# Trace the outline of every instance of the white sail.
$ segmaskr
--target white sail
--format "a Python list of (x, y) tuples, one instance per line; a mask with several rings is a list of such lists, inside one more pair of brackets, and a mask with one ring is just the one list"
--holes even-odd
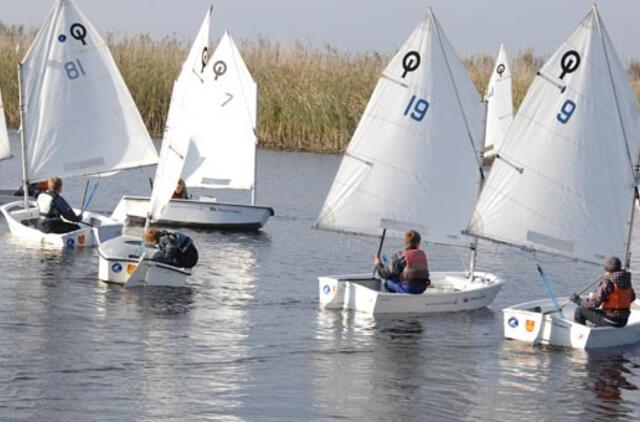
[(211, 22), (212, 7), (208, 10), (179, 76), (174, 85), (162, 146), (150, 202), (150, 215), (152, 220), (159, 220), (176, 187), (182, 171), (194, 130), (200, 123), (201, 119), (206, 118), (204, 98), (205, 75), (207, 63), (209, 62), (209, 37)]
[(229, 33), (225, 32), (205, 71), (205, 89), (207, 94), (202, 103), (202, 112), (208, 116), (194, 134), (183, 173), (187, 185), (191, 187), (204, 187), (222, 189), (252, 189), (254, 185), (255, 173), (257, 98), (257, 86), (240, 54), (236, 45)]
[(500, 152), (504, 160), (497, 160), (485, 185), (469, 227), (470, 233), (519, 246), (591, 262), (601, 262), (606, 255), (624, 256), (627, 248), (634, 184), (634, 166), (638, 157), (640, 137), (640, 109), (622, 66), (595, 7), (564, 44), (556, 51), (539, 72), (521, 106)]
[(470, 241), (460, 234), (468, 221), (478, 193), (480, 178), (478, 163), (484, 113), (479, 94), (430, 9), (427, 15), (383, 72), (345, 155), (334, 182), (316, 224), (317, 228), (371, 235), (379, 234), (382, 227), (398, 232), (411, 228), (422, 230), (426, 241), (451, 245), (468, 245)]
[(0, 92), (0, 160), (3, 160), (11, 156), (11, 152), (8, 134), (5, 117), (4, 108), (2, 97)]
[(490, 157), (496, 154), (499, 150), (502, 143), (513, 120), (512, 79), (506, 51), (504, 45), (500, 45), (498, 57), (489, 82), (485, 96), (485, 101), (487, 104), (487, 112), (484, 149), (485, 153), (485, 157)]
[(20, 69), (23, 106), (22, 127), (25, 140), (27, 175), (30, 180), (40, 180), (50, 176), (65, 177), (103, 173), (129, 168), (154, 164), (157, 160), (157, 154), (137, 108), (120, 74), (105, 42), (91, 23), (72, 0), (57, 0), (24, 59)]

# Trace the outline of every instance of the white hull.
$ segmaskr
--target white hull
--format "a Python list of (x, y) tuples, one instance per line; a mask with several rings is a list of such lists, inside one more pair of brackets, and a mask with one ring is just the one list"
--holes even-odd
[(99, 279), (106, 282), (125, 285), (125, 287), (185, 287), (187, 277), (191, 274), (188, 270), (174, 267), (147, 259), (140, 261), (141, 245), (141, 239), (129, 236), (122, 236), (103, 243), (99, 249)]
[(123, 225), (107, 217), (98, 214), (84, 211), (83, 222), (86, 226), (80, 223), (81, 229), (64, 234), (43, 233), (35, 227), (39, 214), (35, 201), (29, 201), (29, 208), (25, 209), (23, 201), (17, 201), (1, 206), (0, 210), (6, 219), (10, 231), (13, 236), (29, 243), (61, 248), (91, 247), (118, 236), (122, 235)]
[[(210, 229), (245, 230), (257, 230), (263, 228), (270, 216), (274, 215), (273, 209), (266, 207), (220, 203), (213, 201), (177, 200), (171, 200), (167, 206), (162, 217), (157, 223), (158, 225)], [(149, 197), (142, 197), (124, 196), (110, 217), (125, 224), (143, 224), (149, 210)]]
[[(637, 300), (632, 306), (632, 312), (627, 324), (624, 328), (602, 327), (590, 327), (573, 322), (576, 306), (572, 303), (563, 308), (562, 314), (556, 313), (543, 314), (555, 309), (551, 299), (528, 302), (504, 309), (504, 334), (506, 338), (517, 340), (534, 344), (541, 344), (583, 349), (592, 349), (622, 346), (640, 342), (640, 304)], [(559, 298), (559, 303), (565, 303), (569, 298)]]
[(467, 273), (461, 272), (436, 272), (431, 274), (432, 280), (431, 286), (424, 293), (419, 295), (390, 293), (381, 291), (382, 280), (373, 278), (369, 275), (355, 275), (319, 277), (319, 295), (321, 308), (328, 309), (352, 310), (372, 315), (406, 313), (429, 313), (469, 311), (486, 307), (492, 303), (500, 290), (504, 282), (496, 276), (485, 273), (476, 273), (473, 282), (468, 279)]

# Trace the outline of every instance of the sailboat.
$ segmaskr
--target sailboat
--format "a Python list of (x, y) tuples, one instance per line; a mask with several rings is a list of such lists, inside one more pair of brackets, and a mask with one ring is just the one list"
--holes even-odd
[(431, 285), (423, 295), (391, 294), (384, 289), (380, 280), (369, 274), (362, 274), (318, 277), (320, 306), (326, 309), (349, 309), (373, 315), (388, 313), (424, 313), (471, 310), (488, 306), (495, 299), (504, 282), (495, 275), (475, 271), (475, 241), (470, 242), (461, 232), (467, 223), (481, 186), (483, 176), (479, 150), (481, 146), (483, 107), (477, 91), (430, 8), (428, 13), (383, 72), (345, 154), (333, 184), (315, 226), (320, 229), (360, 235), (376, 236), (382, 231), (392, 236), (401, 236), (404, 230), (417, 229), (429, 243), (472, 249), (471, 271), (436, 272), (431, 274)]
[[(146, 200), (142, 211), (145, 218), (145, 226), (159, 222), (171, 203), (171, 198), (184, 167), (193, 137), (193, 128), (201, 128), (210, 117), (206, 105), (212, 92), (218, 88), (207, 81), (218, 77), (213, 70), (214, 63), (208, 60), (209, 36), (212, 11), (212, 7), (209, 7), (188, 56), (174, 85), (168, 119), (150, 199)], [(148, 286), (183, 287), (191, 271), (151, 260), (154, 248), (146, 248), (141, 238), (130, 236), (121, 236), (103, 243), (99, 249), (99, 279), (110, 283), (123, 284), (126, 288)]]
[(485, 133), (484, 158), (488, 161), (492, 161), (498, 153), (502, 143), (513, 120), (512, 79), (511, 72), (505, 47), (501, 44), (498, 55), (484, 98), (487, 105), (487, 112)]
[(157, 153), (135, 104), (119, 72), (106, 43), (92, 24), (72, 0), (56, 0), (47, 18), (19, 67), (22, 160), (24, 200), (10, 203), (0, 208), (7, 221), (12, 235), (30, 242), (60, 247), (91, 246), (122, 233), (122, 224), (103, 216), (85, 211), (81, 229), (65, 234), (45, 234), (33, 227), (39, 216), (35, 202), (26, 198), (28, 181), (41, 181), (53, 176), (65, 178), (107, 174), (126, 169), (152, 165), (157, 162)]
[[(606, 256), (620, 256), (629, 265), (640, 148), (640, 109), (623, 67), (595, 5), (578, 27), (541, 68), (531, 86), (500, 151), (504, 159), (495, 161), (468, 227), (469, 234), (519, 248), (532, 254), (534, 258), (540, 253), (601, 265)], [(590, 327), (573, 322), (575, 306), (572, 302), (560, 307), (561, 299), (555, 298), (548, 280), (539, 262), (537, 268), (550, 299), (532, 301), (504, 309), (504, 334), (506, 338), (529, 342), (588, 349), (623, 345), (640, 341), (640, 311), (635, 303), (626, 328)]]
[[(192, 138), (182, 176), (189, 188), (250, 190), (251, 194), (251, 205), (236, 204), (219, 202), (212, 197), (202, 197), (198, 200), (172, 200), (156, 223), (160, 225), (198, 228), (203, 229), (260, 230), (274, 213), (273, 208), (254, 205), (256, 201), (257, 87), (230, 34), (226, 31), (211, 58), (206, 58), (207, 52), (202, 50), (203, 57), (198, 72), (202, 75), (204, 87), (208, 94), (200, 99), (200, 113), (208, 114), (208, 119), (200, 119), (200, 126), (181, 129), (192, 130)], [(145, 221), (149, 198), (144, 197), (124, 196), (112, 214), (113, 219), (131, 224)], [(207, 74), (202, 74), (205, 63), (212, 63)]]

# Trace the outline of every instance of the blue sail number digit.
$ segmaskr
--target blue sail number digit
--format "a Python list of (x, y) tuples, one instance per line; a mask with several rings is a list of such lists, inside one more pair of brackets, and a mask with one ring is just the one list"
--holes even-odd
[(404, 115), (409, 117), (417, 122), (421, 122), (426, 116), (430, 105), (428, 101), (424, 99), (418, 99), (415, 94), (411, 99), (404, 112)]
[(559, 113), (557, 115), (557, 120), (563, 124), (568, 123), (574, 113), (576, 109), (576, 103), (571, 100), (566, 100), (562, 106)]
[(75, 80), (81, 76), (85, 76), (86, 74), (82, 64), (79, 59), (79, 60), (66, 62), (64, 65), (64, 68), (66, 72), (67, 77), (71, 80)]

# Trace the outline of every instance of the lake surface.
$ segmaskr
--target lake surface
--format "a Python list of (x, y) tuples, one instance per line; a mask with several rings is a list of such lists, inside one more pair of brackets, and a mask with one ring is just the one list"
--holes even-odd
[[(135, 420), (146, 421), (181, 420), (261, 421), (334, 420), (363, 421), (486, 420), (491, 421), (640, 420), (640, 346), (596, 352), (534, 347), (503, 339), (500, 308), (545, 296), (531, 256), (515, 250), (482, 242), (478, 268), (503, 276), (508, 281), (491, 308), (471, 313), (375, 318), (318, 309), (316, 276), (368, 271), (378, 243), (375, 239), (310, 230), (340, 162), (339, 156), (260, 151), (258, 203), (274, 207), (276, 214), (261, 234), (188, 232), (199, 246), (201, 260), (189, 281), (190, 289), (144, 289), (131, 291), (97, 281), (97, 249), (57, 252), (25, 247), (11, 238), (4, 220), (0, 224), (0, 419), (43, 421)], [(109, 214), (122, 194), (149, 194), (150, 168), (102, 179), (91, 209)], [(558, 294), (570, 294), (597, 276), (602, 269), (545, 257), (543, 264)], [(468, 264), (467, 251), (429, 246), (432, 270), (458, 270)], [(18, 159), (0, 163), (0, 187), (18, 186)], [(85, 180), (66, 180), (63, 193), (71, 203), (80, 204)], [(248, 200), (248, 196), (221, 193), (219, 199)], [(384, 250), (388, 256), (401, 245), (390, 240)], [(640, 241), (634, 238), (635, 248), (640, 256)]]

